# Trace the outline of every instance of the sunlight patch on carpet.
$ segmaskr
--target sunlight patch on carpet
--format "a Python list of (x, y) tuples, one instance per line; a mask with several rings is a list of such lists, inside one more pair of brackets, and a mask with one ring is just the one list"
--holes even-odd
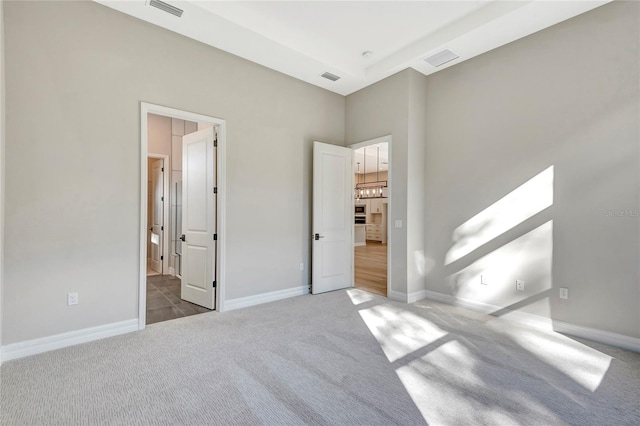
[(389, 361), (393, 362), (406, 356), (430, 344), (447, 335), (447, 333), (430, 321), (411, 312), (389, 304), (384, 304), (360, 311), (360, 315), (371, 332), (378, 341)]

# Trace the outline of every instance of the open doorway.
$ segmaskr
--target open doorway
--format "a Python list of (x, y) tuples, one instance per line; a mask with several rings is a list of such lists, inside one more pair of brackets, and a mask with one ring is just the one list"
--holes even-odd
[(224, 195), (220, 177), (222, 158), (220, 154), (224, 133), (224, 121), (210, 117), (143, 103), (141, 107), (142, 123), (141, 151), (143, 155), (141, 179), (141, 228), (139, 329), (153, 323), (212, 311), (220, 306), (218, 300), (222, 287), (222, 266), (220, 261), (223, 241), (217, 236), (222, 226), (222, 210)]
[(390, 186), (390, 148), (391, 137), (387, 136), (353, 145), (354, 153), (354, 281), (354, 287), (386, 297), (388, 288), (389, 240), (389, 207), (391, 199)]

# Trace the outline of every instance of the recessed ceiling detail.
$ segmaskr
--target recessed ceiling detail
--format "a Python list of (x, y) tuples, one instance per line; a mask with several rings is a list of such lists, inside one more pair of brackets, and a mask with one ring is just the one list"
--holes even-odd
[(334, 74), (327, 72), (325, 72), (320, 76), (331, 81), (335, 81), (334, 82), (340, 79), (340, 76), (338, 76)]
[(183, 13), (183, 10), (162, 1), (158, 0), (150, 0), (149, 3), (150, 6), (155, 7), (166, 12), (176, 16), (181, 17)]
[[(347, 95), (407, 68), (413, 68), (425, 75), (439, 71), (607, 3), (612, 0), (575, 1), (516, 1), (484, 0), (454, 1), (174, 1), (181, 9), (159, 0), (93, 0), (104, 5), (309, 83), (342, 95)], [(424, 60), (445, 50), (455, 52), (460, 58), (434, 66)], [(180, 20), (149, 5), (147, 1), (185, 12)], [(317, 78), (327, 70), (340, 80)], [(366, 52), (376, 52), (367, 57)]]
[(424, 61), (430, 64), (435, 67), (439, 67), (449, 62), (459, 58), (459, 56), (447, 49), (442, 51), (435, 54), (424, 59)]

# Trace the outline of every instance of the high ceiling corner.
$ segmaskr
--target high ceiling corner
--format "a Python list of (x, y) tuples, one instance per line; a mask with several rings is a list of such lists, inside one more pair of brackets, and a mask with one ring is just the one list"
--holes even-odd
[[(162, 4), (154, 8), (148, 0), (94, 0), (99, 3), (304, 81), (342, 95), (347, 95), (410, 67), (426, 75), (436, 72), (605, 4), (612, 0), (520, 1), (473, 0), (467, 1), (186, 1), (162, 0), (167, 4), (183, 11), (181, 18), (166, 11)], [(434, 66), (424, 60), (445, 50), (453, 52), (442, 65)], [(339, 78), (325, 78), (324, 72)]]

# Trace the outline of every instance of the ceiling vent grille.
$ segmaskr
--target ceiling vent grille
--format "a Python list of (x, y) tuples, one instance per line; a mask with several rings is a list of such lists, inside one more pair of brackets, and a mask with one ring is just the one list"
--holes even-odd
[(341, 77), (334, 74), (327, 72), (326, 72), (321, 75), (321, 77), (322, 77), (332, 81), (337, 81)]
[(150, 0), (149, 5), (157, 8), (178, 17), (181, 17), (183, 13), (183, 10), (162, 1), (158, 0)]
[(447, 49), (442, 51), (424, 59), (424, 61), (430, 64), (435, 67), (438, 67), (456, 59), (460, 57), (451, 51)]

